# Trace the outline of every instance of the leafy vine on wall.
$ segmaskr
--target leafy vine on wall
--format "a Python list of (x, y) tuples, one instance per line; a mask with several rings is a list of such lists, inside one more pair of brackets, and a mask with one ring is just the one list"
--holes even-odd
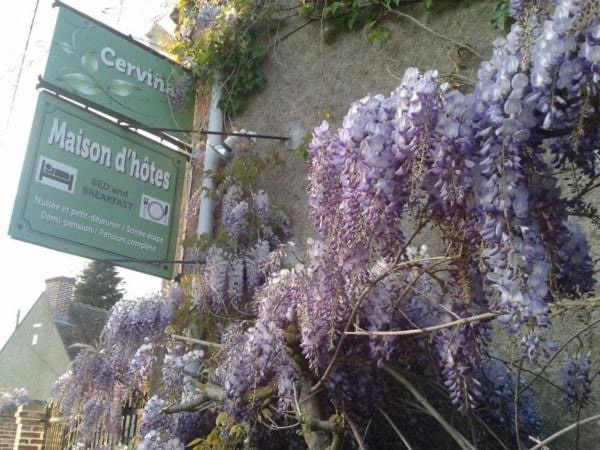
[[(272, 46), (313, 22), (323, 23), (326, 39), (330, 40), (343, 31), (362, 30), (369, 42), (387, 42), (393, 31), (383, 23), (387, 19), (400, 17), (411, 21), (442, 38), (453, 40), (437, 32), (402, 11), (404, 7), (417, 3), (426, 8), (434, 8), (433, 0), (378, 0), (366, 2), (360, 0), (312, 1), (306, 0), (295, 6), (282, 6), (281, 2), (265, 0), (239, 0), (205, 1), (183, 0), (178, 3), (176, 18), (178, 23), (177, 42), (170, 51), (191, 66), (196, 74), (211, 83), (215, 74), (220, 73), (223, 77), (224, 96), (220, 106), (226, 112), (232, 115), (238, 114), (244, 109), (247, 97), (265, 87), (266, 79), (261, 69), (263, 60)], [(508, 19), (508, 10), (503, 6), (507, 0), (500, 0), (494, 20), (503, 27)], [(306, 20), (282, 37), (278, 37), (278, 30), (291, 20), (300, 18)], [(453, 41), (458, 46), (479, 54), (467, 44)]]

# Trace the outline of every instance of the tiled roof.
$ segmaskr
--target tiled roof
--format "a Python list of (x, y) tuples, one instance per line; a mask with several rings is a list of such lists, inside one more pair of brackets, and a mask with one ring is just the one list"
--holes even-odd
[(64, 317), (56, 316), (54, 322), (59, 334), (71, 360), (73, 360), (79, 350), (77, 347), (71, 347), (75, 344), (85, 344), (92, 345), (96, 343), (107, 320), (109, 312), (103, 309), (80, 303), (74, 302), (70, 307), (68, 316)]

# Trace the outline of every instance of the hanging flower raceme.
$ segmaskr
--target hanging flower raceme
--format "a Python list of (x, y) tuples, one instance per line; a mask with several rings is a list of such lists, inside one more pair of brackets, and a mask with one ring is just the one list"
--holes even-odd
[(591, 394), (591, 384), (592, 380), (590, 372), (592, 364), (590, 351), (585, 355), (577, 353), (566, 357), (561, 368), (561, 382), (567, 404), (572, 411), (576, 413), (590, 402)]
[(488, 360), (482, 366), (483, 376), (482, 381), (481, 412), (485, 418), (492, 421), (499, 429), (513, 436), (516, 434), (515, 419), (515, 389), (521, 389), (519, 396), (518, 412), (519, 430), (522, 440), (540, 436), (542, 429), (541, 421), (530, 389), (524, 389), (525, 385), (522, 379), (517, 385), (514, 372), (498, 361)]
[(21, 405), (27, 404), (28, 400), (28, 395), (27, 391), (23, 388), (18, 388), (11, 391), (6, 391), (0, 392), (0, 415), (13, 415), (16, 411)]
[(259, 286), (263, 283), (267, 276), (280, 268), (282, 257), (281, 240), (289, 235), (289, 218), (280, 210), (272, 206), (268, 194), (260, 190), (256, 192), (246, 192), (239, 183), (230, 178), (226, 178), (222, 185), (218, 187), (216, 195), (217, 204), (221, 207), (221, 225), (227, 239), (227, 245), (214, 244), (210, 246), (206, 252), (206, 263), (201, 269), (194, 283), (194, 301), (201, 310), (206, 308), (216, 314), (229, 314), (231, 308), (235, 311), (243, 311)]
[(156, 294), (133, 300), (124, 299), (117, 303), (113, 308), (102, 335), (102, 345), (112, 359), (111, 363), (118, 373), (127, 373), (129, 362), (141, 345), (164, 338), (165, 328), (171, 323), (174, 314), (182, 301), (182, 294), (180, 289), (172, 288), (165, 299)]

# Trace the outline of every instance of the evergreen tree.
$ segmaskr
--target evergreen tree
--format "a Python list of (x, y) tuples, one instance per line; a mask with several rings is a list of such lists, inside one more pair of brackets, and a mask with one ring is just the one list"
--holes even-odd
[(123, 280), (118, 275), (115, 267), (109, 263), (98, 261), (92, 261), (84, 270), (75, 286), (75, 300), (79, 302), (106, 309), (110, 309), (114, 304), (123, 298), (123, 291), (119, 286)]

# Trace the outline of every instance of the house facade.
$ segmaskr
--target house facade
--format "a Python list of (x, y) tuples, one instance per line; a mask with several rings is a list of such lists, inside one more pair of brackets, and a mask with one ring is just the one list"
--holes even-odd
[(0, 389), (25, 388), (28, 392), (30, 400), (46, 402), (56, 380), (64, 373), (77, 353), (77, 347), (73, 347), (74, 344), (93, 344), (99, 337), (107, 318), (108, 311), (73, 301), (74, 278), (56, 277), (46, 280), (46, 288), (23, 319), (0, 351)]

